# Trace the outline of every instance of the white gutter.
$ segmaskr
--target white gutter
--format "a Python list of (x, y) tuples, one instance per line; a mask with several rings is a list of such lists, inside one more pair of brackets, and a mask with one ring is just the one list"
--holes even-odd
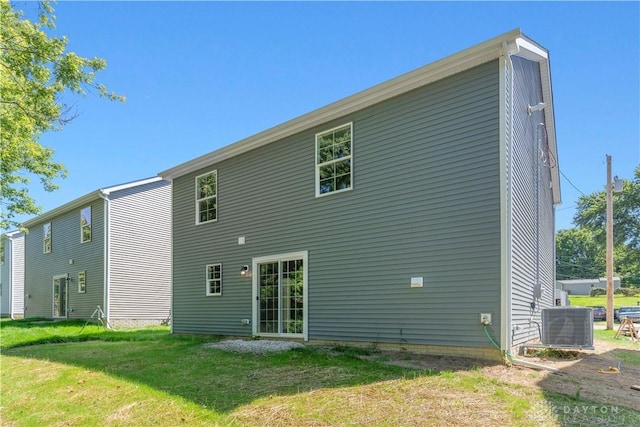
[(168, 180), (185, 175), (224, 160), (295, 134), (343, 117), (347, 115), (364, 109), (391, 98), (487, 62), (498, 59), (501, 54), (503, 42), (515, 43), (515, 40), (523, 37), (522, 32), (516, 29), (467, 49), (424, 66), (320, 108), (264, 131), (159, 173), (158, 175)]
[(99, 197), (104, 199), (103, 195), (108, 195), (113, 192), (136, 187), (142, 185), (161, 180), (161, 178), (157, 176), (148, 178), (114, 186), (108, 187), (94, 191), (71, 201), (55, 208), (36, 217), (26, 221), (21, 225), (26, 228), (48, 220), (55, 217), (64, 212), (84, 206)]

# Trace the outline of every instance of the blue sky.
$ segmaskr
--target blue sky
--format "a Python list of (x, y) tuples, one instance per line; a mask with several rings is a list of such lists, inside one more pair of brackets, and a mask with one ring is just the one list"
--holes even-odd
[(56, 159), (67, 166), (69, 178), (59, 181), (61, 188), (52, 194), (41, 191), (35, 179), (30, 190), (46, 211), (100, 188), (153, 176), (159, 172), (484, 41), (518, 27), (550, 51), (560, 171), (574, 184), (561, 177), (563, 204), (557, 208), (557, 229), (571, 228), (576, 197), (603, 189), (606, 179), (606, 154), (612, 155), (614, 174), (629, 180), (640, 163), (640, 11), (639, 2), (279, 2), (57, 2), (55, 34), (69, 36), (68, 49), (86, 57), (98, 56), (107, 60), (108, 66), (97, 78), (114, 91), (127, 97), (126, 103), (110, 102), (96, 96), (68, 98), (78, 116), (60, 132), (44, 134), (40, 141), (56, 150)]

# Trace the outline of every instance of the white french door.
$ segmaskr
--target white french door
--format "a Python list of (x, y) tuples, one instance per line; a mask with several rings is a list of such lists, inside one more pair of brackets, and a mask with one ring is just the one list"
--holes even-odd
[(53, 307), (52, 318), (67, 318), (67, 301), (68, 297), (67, 280), (67, 275), (58, 275), (53, 277)]
[(261, 336), (287, 336), (307, 339), (307, 251), (264, 257), (254, 258), (252, 267), (253, 295), (253, 334)]

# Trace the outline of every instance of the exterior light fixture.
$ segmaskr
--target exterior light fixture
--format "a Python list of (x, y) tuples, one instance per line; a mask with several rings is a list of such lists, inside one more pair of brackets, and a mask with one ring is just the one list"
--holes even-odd
[(540, 111), (544, 109), (546, 105), (545, 103), (541, 102), (540, 102), (534, 106), (528, 105), (528, 110), (527, 110), (529, 115), (536, 111)]
[(240, 272), (241, 276), (246, 277), (250, 276), (251, 275), (251, 271), (249, 265), (243, 265)]

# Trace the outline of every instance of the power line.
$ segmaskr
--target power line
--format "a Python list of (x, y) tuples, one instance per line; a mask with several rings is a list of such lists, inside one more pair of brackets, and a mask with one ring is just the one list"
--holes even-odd
[(581, 194), (586, 197), (587, 197), (585, 193), (584, 193), (566, 176), (563, 171), (559, 169), (560, 174), (569, 182), (569, 184)]

